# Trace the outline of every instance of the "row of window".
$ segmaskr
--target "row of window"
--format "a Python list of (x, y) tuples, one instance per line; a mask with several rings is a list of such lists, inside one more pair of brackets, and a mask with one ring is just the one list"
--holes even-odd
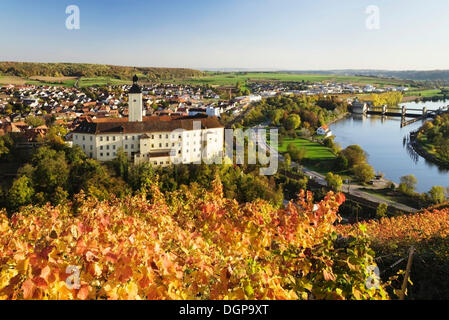
[[(113, 137), (107, 136), (106, 137), (100, 136), (100, 140), (101, 142), (105, 141), (109, 142), (110, 141), (116, 141), (116, 136), (111, 136)], [(82, 137), (82, 141), (86, 141), (86, 137), (84, 134)], [(93, 136), (89, 136), (89, 140), (92, 141), (93, 141)], [(78, 140), (78, 135), (74, 135), (75, 140)], [(135, 136), (131, 136), (131, 139), (134, 141), (136, 137)], [(151, 139), (155, 139), (155, 135), (151, 135)], [(169, 134), (166, 134), (165, 137), (167, 139), (169, 138)], [(159, 135), (159, 139), (162, 139), (163, 135)], [(125, 140), (127, 140), (130, 138), (127, 136), (125, 136)], [(194, 132), (193, 137), (195, 137), (198, 135), (195, 133)], [(175, 135), (172, 135), (172, 139), (175, 139)], [(186, 137), (189, 138), (189, 133), (188, 134), (187, 132)], [(181, 137), (183, 136), (179, 135), (179, 139), (183, 138)], [(201, 133), (197, 136), (201, 137)], [(216, 139), (215, 139), (216, 141), (218, 140)]]
[[(109, 152), (105, 154), (107, 155), (105, 156), (110, 157), (110, 153)], [(114, 152), (111, 154), (115, 157), (116, 156), (116, 152)], [(100, 157), (103, 157), (104, 155), (104, 153), (100, 153)], [(92, 158), (92, 153), (91, 156)]]
[[(158, 162), (157, 161), (153, 161), (154, 166), (155, 165), (158, 165)], [(160, 160), (159, 165), (163, 165), (164, 163), (165, 162), (161, 161)], [(170, 161), (166, 161), (165, 164), (169, 165), (170, 163)]]

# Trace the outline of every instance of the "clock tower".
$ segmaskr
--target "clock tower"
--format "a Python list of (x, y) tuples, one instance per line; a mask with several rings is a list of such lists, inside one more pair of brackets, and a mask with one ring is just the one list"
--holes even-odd
[(129, 122), (142, 122), (143, 118), (143, 98), (141, 89), (139, 85), (138, 84), (138, 78), (136, 74), (133, 78), (133, 84), (129, 92), (129, 97), (128, 101), (129, 109), (128, 115), (129, 113)]

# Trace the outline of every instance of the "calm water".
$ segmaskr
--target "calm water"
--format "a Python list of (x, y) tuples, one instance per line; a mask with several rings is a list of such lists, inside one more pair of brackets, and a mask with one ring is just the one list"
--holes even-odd
[[(379, 116), (360, 116), (354, 115), (330, 125), (330, 127), (336, 137), (335, 141), (341, 144), (343, 148), (355, 144), (359, 145), (368, 153), (368, 161), (376, 170), (384, 173), (387, 179), (399, 183), (400, 177), (411, 174), (414, 174), (418, 180), (417, 191), (422, 192), (428, 192), (433, 185), (440, 185), (445, 187), (449, 187), (449, 171), (440, 169), (435, 165), (428, 162), (424, 159), (409, 151), (404, 143), (404, 138), (412, 131), (414, 131), (422, 125), (421, 121), (415, 123), (404, 128), (400, 128), (401, 121), (399, 117), (395, 118), (391, 117), (383, 118)], [(422, 108), (425, 106), (430, 110), (437, 109), (440, 107), (448, 105), (449, 101), (442, 102), (412, 103), (403, 103), (409, 108)]]

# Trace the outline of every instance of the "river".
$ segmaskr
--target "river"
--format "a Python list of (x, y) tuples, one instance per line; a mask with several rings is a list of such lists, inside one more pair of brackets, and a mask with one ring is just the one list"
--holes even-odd
[[(410, 151), (404, 143), (404, 137), (407, 137), (410, 132), (417, 130), (422, 124), (421, 120), (404, 128), (400, 128), (401, 120), (399, 117), (385, 117), (370, 115), (365, 116), (359, 115), (352, 115), (337, 122), (333, 123), (330, 127), (336, 137), (335, 141), (345, 148), (350, 145), (356, 144), (361, 146), (365, 150), (368, 155), (368, 162), (378, 171), (384, 173), (386, 178), (395, 182), (399, 183), (401, 177), (406, 175), (413, 174), (418, 179), (417, 192), (427, 192), (435, 185), (440, 185), (445, 187), (449, 187), (449, 171), (442, 169)], [(419, 103), (413, 102), (399, 104), (404, 105), (408, 108), (418, 108), (422, 109), (425, 105), (430, 111), (449, 104), (449, 100), (445, 101)]]

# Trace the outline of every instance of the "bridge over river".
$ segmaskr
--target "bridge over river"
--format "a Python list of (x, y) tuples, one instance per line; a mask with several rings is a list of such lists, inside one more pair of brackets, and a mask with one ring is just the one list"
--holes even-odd
[(435, 110), (429, 110), (425, 107), (419, 109), (415, 108), (408, 108), (405, 106), (399, 107), (377, 106), (370, 106), (366, 104), (359, 104), (353, 108), (353, 113), (367, 115), (367, 114), (376, 115), (386, 116), (391, 117), (401, 117), (401, 128), (421, 120), (425, 120), (430, 118), (434, 118), (438, 115), (442, 114), (449, 111), (449, 105), (441, 107)]

